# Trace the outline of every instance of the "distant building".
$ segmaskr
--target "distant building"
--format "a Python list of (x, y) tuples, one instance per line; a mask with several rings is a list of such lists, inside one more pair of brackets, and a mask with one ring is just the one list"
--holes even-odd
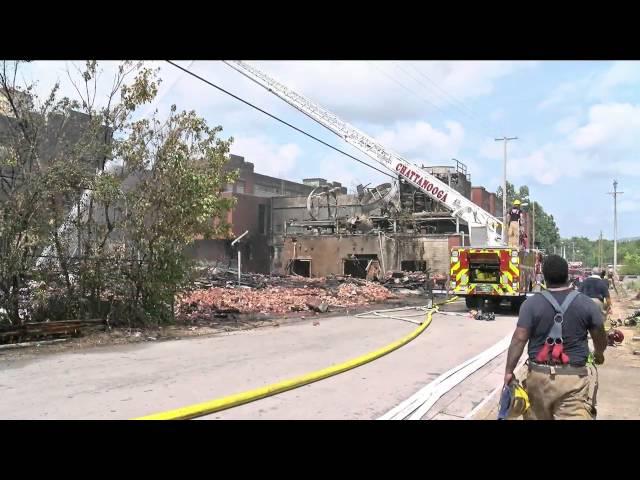
[(494, 216), (500, 219), (502, 216), (502, 205), (497, 203), (497, 197), (495, 193), (489, 192), (483, 186), (473, 186), (471, 189), (471, 200), (476, 204)]

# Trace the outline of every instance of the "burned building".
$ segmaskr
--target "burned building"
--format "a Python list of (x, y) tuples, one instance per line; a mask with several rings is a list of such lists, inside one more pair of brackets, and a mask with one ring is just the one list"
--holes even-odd
[[(232, 226), (233, 238), (249, 232), (242, 242), (233, 248), (229, 239), (197, 240), (189, 252), (197, 259), (235, 267), (236, 249), (241, 250), (243, 270), (261, 273), (288, 274), (317, 277), (335, 274), (369, 277), (392, 271), (428, 271), (445, 276), (449, 270), (450, 248), (468, 243), (468, 226), (437, 201), (399, 177), (376, 186), (362, 184), (351, 194), (339, 183), (320, 178), (308, 178), (299, 183), (271, 177), (254, 172), (254, 165), (233, 154), (227, 168), (238, 169), (239, 179), (232, 185), (228, 185), (224, 195), (236, 198), (236, 205), (228, 214), (227, 220)], [(473, 190), (466, 166), (455, 159), (452, 166), (422, 166), (430, 173), (471, 200)]]
[[(225, 168), (229, 171), (236, 170), (239, 178), (232, 184), (227, 185), (223, 196), (235, 199), (235, 205), (227, 214), (226, 222), (231, 225), (231, 239), (197, 239), (188, 249), (188, 255), (199, 261), (210, 263), (218, 263), (231, 266), (235, 265), (237, 248), (241, 250), (243, 270), (259, 273), (270, 273), (273, 251), (271, 235), (272, 231), (272, 201), (276, 198), (305, 198), (317, 188), (328, 186), (346, 194), (346, 190), (339, 182), (330, 182), (321, 178), (306, 179), (300, 183), (261, 174), (254, 171), (254, 164), (245, 160), (242, 156), (231, 154), (230, 159)], [(232, 238), (241, 236), (245, 231), (249, 232), (237, 246), (231, 247)]]
[[(317, 186), (307, 197), (287, 197), (273, 198), (271, 204), (272, 237), (272, 271), (276, 273), (293, 273), (305, 276), (348, 275), (365, 278), (374, 275), (376, 270), (383, 274), (389, 271), (428, 271), (444, 275), (449, 270), (449, 252), (452, 247), (463, 244), (468, 231), (467, 225), (451, 216), (451, 212), (427, 195), (403, 180), (397, 180), (375, 186), (358, 186), (357, 193), (347, 194), (330, 185)], [(471, 183), (464, 164), (456, 161), (456, 166), (422, 167), (469, 199), (471, 190)]]

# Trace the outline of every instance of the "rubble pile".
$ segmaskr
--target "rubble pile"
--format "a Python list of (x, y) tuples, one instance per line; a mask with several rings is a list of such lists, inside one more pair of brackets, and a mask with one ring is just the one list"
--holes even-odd
[(325, 312), (330, 307), (348, 308), (387, 300), (395, 297), (389, 290), (378, 284), (348, 277), (341, 277), (308, 279), (303, 277), (271, 277), (263, 276), (260, 288), (252, 288), (245, 286), (210, 287), (193, 291), (181, 298), (178, 303), (178, 319), (190, 322), (224, 316), (229, 313), (249, 313), (280, 314), (299, 311), (310, 311)]
[(636, 310), (636, 311), (627, 317), (624, 321), (624, 326), (636, 326), (640, 320), (640, 310)]
[(446, 277), (441, 275), (430, 275), (425, 272), (417, 271), (419, 272), (388, 272), (380, 283), (389, 289), (418, 289), (425, 290), (437, 288), (443, 288), (446, 281)]
[[(255, 273), (242, 273), (241, 278), (240, 286), (244, 286), (259, 289), (270, 287), (295, 287), (314, 286), (321, 287), (328, 280), (323, 278), (309, 278), (296, 275), (267, 275)], [(237, 270), (215, 267), (207, 270), (201, 278), (195, 282), (197, 288), (228, 287), (238, 286), (238, 281)], [(335, 277), (338, 282), (341, 277)]]

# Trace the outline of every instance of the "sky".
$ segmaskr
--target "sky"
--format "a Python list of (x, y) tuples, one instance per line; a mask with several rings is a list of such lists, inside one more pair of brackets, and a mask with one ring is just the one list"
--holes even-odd
[[(601, 229), (605, 238), (613, 238), (613, 217), (612, 180), (617, 179), (622, 193), (618, 203), (618, 238), (640, 236), (640, 164), (634, 155), (640, 148), (640, 62), (520, 61), (258, 61), (251, 63), (290, 88), (322, 106), (416, 164), (433, 165), (452, 165), (455, 158), (467, 165), (473, 183), (494, 191), (502, 183), (503, 144), (494, 140), (502, 136), (519, 137), (508, 144), (507, 179), (517, 186), (528, 184), (532, 199), (538, 201), (556, 220), (562, 237), (581, 236), (597, 239)], [(357, 184), (380, 184), (389, 178), (287, 127), (166, 63), (149, 61), (149, 65), (160, 69), (161, 84), (156, 102), (141, 109), (136, 115), (147, 116), (156, 108), (162, 117), (174, 103), (179, 110), (194, 110), (212, 125), (222, 125), (224, 138), (233, 137), (231, 152), (254, 164), (256, 172), (296, 181), (317, 176), (354, 188)], [(324, 128), (220, 61), (181, 61), (177, 63), (242, 98), (353, 155), (377, 166), (375, 162)], [(57, 61), (34, 61), (23, 68), (23, 81), (38, 80), (38, 92), (46, 92), (59, 79), (62, 94), (75, 95), (66, 71), (82, 63)], [(117, 62), (102, 62), (98, 91), (105, 92)]]

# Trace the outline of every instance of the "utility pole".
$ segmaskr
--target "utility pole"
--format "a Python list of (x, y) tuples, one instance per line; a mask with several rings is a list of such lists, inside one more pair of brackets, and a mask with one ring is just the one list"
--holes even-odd
[(603, 253), (602, 242), (603, 238), (602, 237), (602, 231), (600, 231), (599, 245), (598, 252), (598, 266), (601, 270), (602, 268), (603, 259), (602, 257)]
[(536, 248), (535, 239), (535, 202), (532, 202), (532, 242), (531, 240), (532, 248), (535, 249)]
[(614, 246), (613, 271), (614, 279), (617, 275), (617, 196), (624, 193), (617, 191), (618, 182), (614, 179), (613, 183), (614, 191), (608, 193), (613, 196), (614, 200)]
[(503, 242), (506, 243), (507, 239), (506, 233), (508, 228), (507, 223), (507, 169), (507, 145), (508, 141), (515, 140), (519, 137), (507, 137), (505, 136), (501, 138), (495, 138), (494, 141), (500, 141), (504, 142), (504, 154), (503, 177), (503, 186), (502, 184), (503, 193)]

